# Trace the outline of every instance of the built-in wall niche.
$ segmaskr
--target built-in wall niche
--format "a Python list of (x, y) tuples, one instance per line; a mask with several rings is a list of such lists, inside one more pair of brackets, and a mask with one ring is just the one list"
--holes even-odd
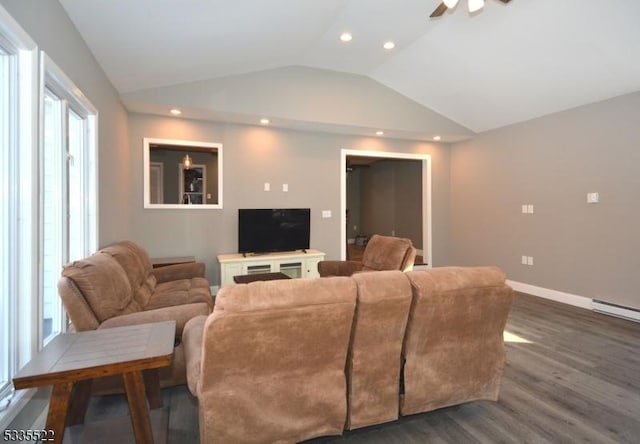
[(185, 209), (222, 209), (222, 199), (223, 151), (222, 144), (217, 143), (151, 138), (144, 138), (143, 143), (144, 159), (143, 163), (144, 183), (144, 208)]

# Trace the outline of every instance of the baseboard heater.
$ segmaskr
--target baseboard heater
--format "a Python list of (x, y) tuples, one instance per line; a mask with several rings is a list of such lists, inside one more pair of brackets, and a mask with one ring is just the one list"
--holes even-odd
[(592, 310), (598, 312), (630, 320), (637, 322), (640, 322), (640, 310), (628, 307), (618, 305), (594, 299), (592, 301)]

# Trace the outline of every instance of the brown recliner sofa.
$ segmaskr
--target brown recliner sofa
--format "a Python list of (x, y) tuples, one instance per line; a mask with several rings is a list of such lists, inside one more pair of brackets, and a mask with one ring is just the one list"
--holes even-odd
[(334, 276), (350, 276), (356, 272), (371, 271), (394, 270), (408, 271), (413, 269), (416, 255), (416, 249), (414, 248), (410, 239), (379, 235), (376, 234), (371, 237), (366, 246), (362, 257), (362, 261), (348, 260), (344, 261), (332, 260), (322, 261), (318, 263), (318, 271), (321, 277)]
[[(220, 291), (213, 314), (192, 319), (185, 327), (184, 338), (189, 390), (198, 398), (201, 442), (292, 442), (391, 421), (405, 415), (481, 399), (496, 401), (505, 361), (503, 334), (514, 291), (506, 285), (504, 273), (496, 267), (446, 268), (405, 272), (358, 273), (351, 277), (260, 282), (227, 287)], [(348, 308), (355, 298), (355, 312)], [(311, 316), (318, 309), (324, 314)], [(351, 333), (345, 341), (346, 330)]]
[[(203, 263), (178, 264), (154, 269), (145, 249), (131, 241), (121, 241), (106, 247), (86, 258), (64, 265), (58, 284), (58, 291), (74, 331), (82, 331), (170, 320), (176, 320), (176, 347), (172, 365), (159, 372), (162, 387), (185, 383), (184, 354), (180, 341), (184, 325), (190, 319), (196, 316), (210, 314), (213, 308), (213, 302), (208, 281), (204, 276), (205, 267)], [(96, 392), (106, 392), (119, 390), (120, 383), (105, 381), (103, 385), (95, 384)]]

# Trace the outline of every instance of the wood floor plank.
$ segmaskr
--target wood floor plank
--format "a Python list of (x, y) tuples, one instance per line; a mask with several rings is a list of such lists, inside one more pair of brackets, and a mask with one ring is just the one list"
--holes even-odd
[[(640, 435), (640, 324), (523, 294), (517, 294), (506, 328), (518, 342), (506, 342), (507, 360), (499, 402), (480, 401), (403, 418), (393, 422), (344, 433), (342, 436), (317, 438), (306, 443), (423, 444), (476, 443), (483, 444), (524, 442), (546, 444), (582, 442), (613, 444), (638, 443)], [(170, 410), (168, 443), (199, 443), (197, 403), (185, 386), (163, 389), (164, 403)], [(87, 416), (93, 420), (127, 413), (126, 398), (112, 396), (92, 399)]]

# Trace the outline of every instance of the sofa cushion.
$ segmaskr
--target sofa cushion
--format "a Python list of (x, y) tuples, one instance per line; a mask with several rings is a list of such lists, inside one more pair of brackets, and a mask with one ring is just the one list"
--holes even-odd
[(212, 309), (213, 303), (208, 280), (205, 278), (198, 278), (184, 279), (157, 284), (153, 293), (144, 307), (144, 311), (160, 307), (174, 306), (178, 305), (203, 302), (208, 304)]
[(97, 253), (88, 257), (63, 266), (62, 276), (71, 279), (82, 293), (93, 311), (96, 317), (100, 322), (131, 310), (130, 306), (133, 301), (132, 289), (128, 278), (122, 267), (110, 254)]
[(210, 313), (210, 309), (208, 305), (203, 302), (198, 303), (184, 304), (182, 305), (158, 308), (151, 310), (133, 312), (114, 317), (107, 320), (102, 323), (99, 328), (108, 328), (171, 320), (176, 320), (176, 337), (180, 338), (185, 324), (192, 318), (201, 315), (206, 315)]
[[(147, 253), (136, 244), (130, 241), (121, 241), (108, 246), (99, 251), (111, 255), (121, 266), (125, 271), (129, 280), (131, 287), (134, 291), (147, 282), (148, 277), (151, 273), (152, 266)], [(153, 285), (155, 285), (155, 281), (152, 281)], [(153, 292), (153, 288), (149, 289)]]

